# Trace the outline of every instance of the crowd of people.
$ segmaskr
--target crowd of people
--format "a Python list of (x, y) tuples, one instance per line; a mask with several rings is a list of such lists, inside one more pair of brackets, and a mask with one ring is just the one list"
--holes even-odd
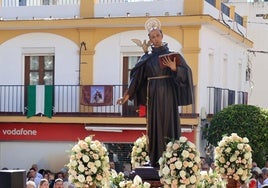
[(29, 170), (28, 171), (26, 177), (26, 188), (74, 188), (74, 187), (68, 180), (68, 171), (66, 168), (62, 168), (59, 172), (55, 173), (51, 172), (50, 170), (42, 169), (38, 169), (38, 168), (37, 164), (33, 164)]
[[(64, 167), (58, 172), (54, 173), (49, 170), (42, 169), (38, 169), (37, 164), (33, 164), (27, 172), (26, 179), (26, 188), (76, 188), (73, 184), (68, 181), (68, 169)], [(252, 175), (249, 181), (242, 185), (241, 188), (268, 188), (268, 160), (267, 160), (264, 167), (260, 168), (256, 162), (253, 162), (251, 172)], [(209, 174), (215, 172), (216, 167), (214, 162), (207, 163), (205, 157), (201, 157), (201, 172), (206, 172)], [(128, 167), (129, 164), (125, 163), (123, 169), (122, 169), (125, 176), (128, 177), (131, 170), (131, 166)], [(114, 162), (110, 160), (110, 168), (116, 170)], [(8, 170), (8, 168), (2, 168), (2, 170)]]
[(265, 163), (265, 166), (261, 168), (259, 167), (258, 166), (256, 162), (253, 162), (252, 165), (252, 172), (251, 170), (252, 176), (249, 183), (249, 188), (268, 188), (268, 159)]

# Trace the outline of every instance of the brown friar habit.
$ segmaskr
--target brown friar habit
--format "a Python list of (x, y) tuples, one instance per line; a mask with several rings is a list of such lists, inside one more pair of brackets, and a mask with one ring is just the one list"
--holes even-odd
[(190, 68), (182, 56), (179, 57), (180, 64), (177, 68), (177, 71), (172, 71), (169, 67), (162, 69), (160, 68), (158, 59), (159, 55), (170, 53), (167, 44), (157, 48), (152, 47), (152, 51), (143, 55), (135, 66), (131, 71), (130, 78), (130, 82), (128, 88), (128, 92), (131, 101), (134, 98), (137, 105), (147, 105), (147, 131), (149, 142), (149, 152), (150, 162), (153, 167), (159, 167), (158, 161), (166, 147), (166, 145), (169, 141), (177, 139), (181, 136), (181, 132), (178, 108), (177, 106), (193, 104), (193, 88), (192, 73)]

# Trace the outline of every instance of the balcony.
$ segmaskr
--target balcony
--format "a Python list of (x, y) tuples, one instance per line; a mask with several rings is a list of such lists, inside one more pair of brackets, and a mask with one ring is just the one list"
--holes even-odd
[[(124, 117), (139, 117), (138, 108), (134, 103), (130, 101), (122, 106), (116, 104), (117, 99), (121, 97), (126, 86), (122, 85), (55, 85), (51, 87), (51, 93), (41, 94), (36, 91), (36, 98), (43, 103), (42, 95), (46, 97), (51, 94), (50, 100), (52, 105), (50, 107), (53, 117)], [(33, 96), (30, 96), (30, 87), (34, 87), (36, 86), (13, 85), (0, 85), (0, 116), (27, 116), (30, 108), (31, 101), (37, 101)], [(191, 110), (195, 108), (192, 104), (188, 106), (178, 108), (182, 117), (189, 118), (199, 117)], [(97, 101), (96, 96), (96, 91), (100, 91), (101, 95), (104, 96), (101, 101)], [(43, 113), (38, 113), (34, 116), (43, 116)]]
[(248, 102), (248, 93), (243, 91), (237, 91), (228, 89), (213, 87), (207, 87), (207, 99), (208, 97), (207, 104), (207, 109), (206, 107), (209, 116), (212, 116), (218, 112), (231, 105), (236, 104), (247, 104)]

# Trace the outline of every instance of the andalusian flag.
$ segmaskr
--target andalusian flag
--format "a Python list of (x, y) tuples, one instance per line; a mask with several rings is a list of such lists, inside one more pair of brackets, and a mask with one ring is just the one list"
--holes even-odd
[(53, 108), (52, 104), (53, 94), (53, 86), (51, 85), (29, 85), (28, 88), (28, 107), (27, 116), (28, 118), (35, 115), (40, 113), (48, 117), (52, 117), (52, 112)]

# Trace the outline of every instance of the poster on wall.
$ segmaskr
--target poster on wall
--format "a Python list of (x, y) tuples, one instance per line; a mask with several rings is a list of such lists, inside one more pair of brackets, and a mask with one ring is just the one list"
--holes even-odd
[(108, 106), (113, 105), (113, 86), (109, 85), (85, 85), (87, 86), (82, 86), (82, 98), (81, 103), (82, 105), (95, 106)]

